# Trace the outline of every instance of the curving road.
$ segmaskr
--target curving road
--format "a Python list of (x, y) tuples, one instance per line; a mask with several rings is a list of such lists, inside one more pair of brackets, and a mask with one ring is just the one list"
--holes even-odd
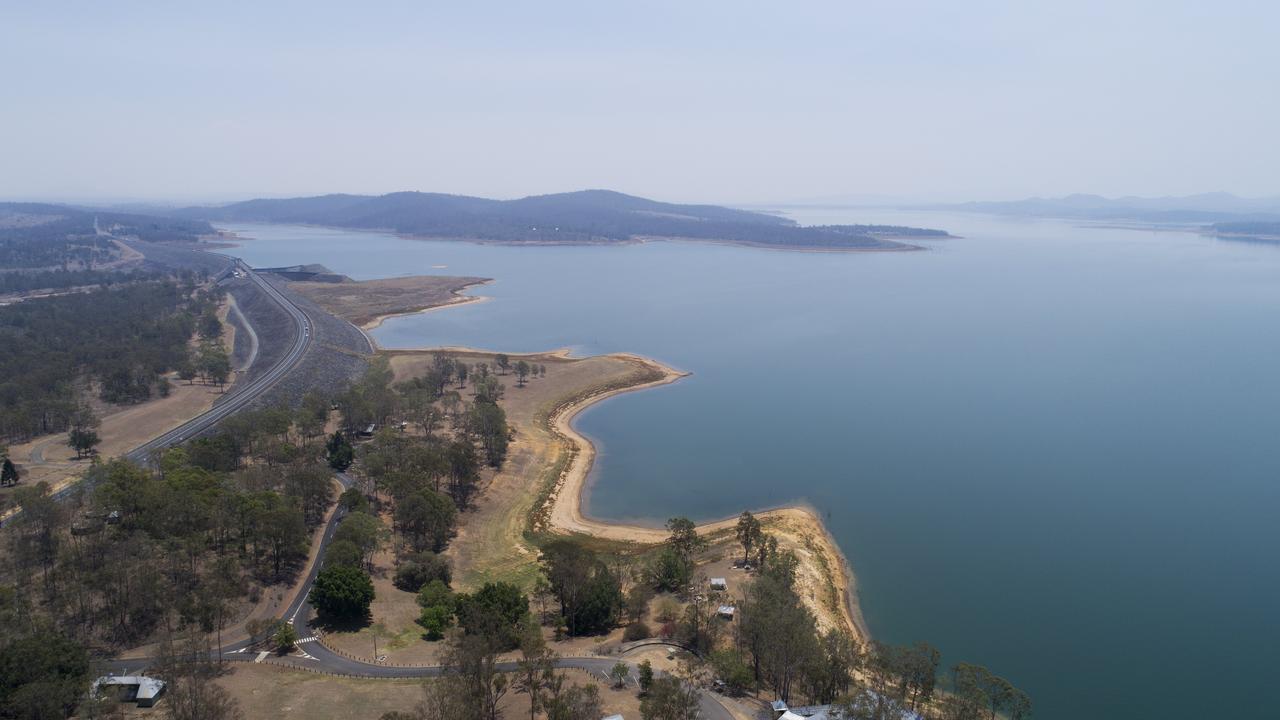
[[(243, 385), (234, 385), (214, 407), (126, 453), (124, 457), (136, 463), (147, 463), (152, 453), (193, 438), (208, 430), (229, 416), (241, 410), (260, 397), (297, 366), (311, 344), (310, 322), (305, 313), (287, 297), (238, 258), (233, 258), (236, 267), (282, 308), (294, 322), (296, 330), (293, 343), (284, 357), (259, 377)], [(56, 500), (67, 497), (84, 483), (73, 483), (53, 494)]]
[[(154, 451), (163, 449), (200, 435), (226, 418), (244, 408), (270, 389), (298, 365), (312, 342), (310, 322), (306, 314), (292, 301), (238, 258), (232, 258), (235, 267), (239, 270), (282, 308), (294, 322), (296, 330), (292, 345), (282, 359), (260, 376), (245, 384), (233, 386), (214, 407), (126, 453), (124, 457), (136, 463), (147, 463)], [(82, 481), (70, 484), (53, 494), (54, 499), (63, 500), (86, 484)], [(20, 511), (0, 519), (0, 529), (21, 515)]]
[[(375, 678), (419, 678), (440, 676), (444, 669), (438, 666), (401, 667), (368, 663), (338, 655), (319, 642), (306, 642), (299, 645), (305, 656), (295, 661), (298, 665), (351, 676)], [(321, 560), (345, 513), (338, 507), (331, 517), (324, 530), (321, 542), (308, 570), (307, 578), (285, 611), (283, 616), (294, 628), (297, 637), (306, 640), (315, 636), (310, 624), (313, 614), (307, 599), (321, 564)], [(557, 668), (579, 668), (605, 678), (620, 657), (559, 657), (554, 663)], [(706, 720), (734, 720), (729, 711), (708, 692), (700, 690), (699, 701), (702, 718)], [(248, 640), (223, 647), (222, 654), (256, 655), (255, 643)], [(355, 481), (344, 472), (335, 474), (344, 489), (350, 488)], [(514, 662), (497, 663), (497, 669), (504, 672), (517, 671), (518, 665)], [(632, 683), (639, 673), (634, 663), (628, 663), (631, 668)]]
[[(282, 615), (295, 628), (302, 656), (288, 656), (285, 660), (288, 665), (304, 669), (311, 669), (355, 677), (404, 679), (438, 677), (445, 671), (441, 666), (389, 666), (360, 661), (336, 654), (319, 642), (314, 642), (314, 632), (310, 626), (312, 611), (307, 599), (321, 565), (324, 554), (345, 514), (340, 507), (334, 511), (324, 529), (321, 542), (310, 562), (305, 581)], [(572, 657), (555, 659), (554, 666), (561, 668), (578, 668), (605, 678), (620, 657)], [(260, 660), (267, 654), (261, 650), (261, 644), (250, 640), (243, 640), (212, 651), (219, 657), (230, 657), (245, 661)], [(708, 691), (699, 691), (699, 706), (702, 720), (734, 720), (733, 715)], [(149, 663), (135, 659), (131, 661), (115, 661), (102, 665), (101, 670), (119, 675), (126, 675), (145, 667)], [(335, 475), (344, 489), (350, 488), (355, 481), (343, 471)], [(516, 662), (500, 662), (496, 666), (502, 673), (519, 670)], [(629, 663), (631, 684), (637, 684), (638, 671), (635, 663)]]
[(124, 456), (135, 462), (145, 462), (152, 451), (164, 448), (200, 434), (254, 401), (286, 375), (300, 362), (311, 342), (309, 320), (303, 311), (288, 298), (239, 259), (235, 259), (236, 266), (253, 282), (290, 315), (295, 324), (296, 330), (294, 341), (285, 357), (259, 377), (242, 386), (233, 386), (221, 402), (203, 414), (132, 450)]
[[(147, 462), (153, 452), (182, 442), (204, 432), (257, 399), (297, 366), (311, 344), (310, 322), (305, 313), (287, 297), (238, 258), (233, 258), (235, 266), (291, 316), (296, 328), (294, 342), (285, 356), (265, 373), (246, 384), (233, 387), (219, 404), (204, 413), (133, 449), (124, 456), (130, 460), (139, 463)], [(374, 678), (415, 678), (439, 676), (444, 669), (430, 666), (400, 667), (367, 663), (338, 655), (317, 641), (301, 645), (305, 656), (298, 660), (298, 665), (347, 675)], [(315, 635), (310, 627), (312, 611), (307, 599), (321, 565), (321, 560), (345, 513), (338, 507), (326, 524), (320, 545), (308, 568), (306, 579), (284, 613), (299, 638), (308, 639)], [(618, 658), (559, 658), (556, 667), (579, 668), (605, 677)], [(700, 692), (700, 706), (704, 720), (733, 720), (732, 716), (709, 692)], [(225, 646), (216, 651), (222, 656), (258, 657), (254, 642), (247, 640)], [(116, 661), (107, 664), (106, 669), (121, 675), (131, 668), (136, 670), (140, 662)], [(337, 473), (336, 477), (345, 490), (355, 482), (347, 473)], [(518, 668), (515, 662), (498, 664), (501, 671), (513, 671)], [(66, 497), (79, 483), (55, 493), (55, 498)], [(637, 674), (632, 664), (632, 677)]]

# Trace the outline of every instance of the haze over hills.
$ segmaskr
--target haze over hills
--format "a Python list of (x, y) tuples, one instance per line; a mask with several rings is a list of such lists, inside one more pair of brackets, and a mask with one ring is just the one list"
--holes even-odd
[(1131, 196), (1112, 198), (1089, 194), (1074, 194), (1057, 198), (1032, 198), (1015, 201), (982, 201), (951, 204), (915, 206), (919, 209), (955, 210), (1015, 216), (1050, 217), (1095, 220), (1126, 220), (1163, 223), (1210, 223), (1227, 221), (1280, 220), (1280, 197), (1242, 198), (1223, 191), (1184, 196), (1171, 196), (1148, 198)]
[(887, 238), (919, 236), (947, 236), (944, 231), (883, 226), (849, 225), (803, 227), (781, 216), (715, 206), (665, 203), (606, 190), (589, 190), (505, 200), (435, 193), (401, 192), (378, 196), (340, 194), (286, 199), (257, 199), (215, 207), (191, 207), (172, 213), (190, 219), (311, 224), (350, 228), (378, 229), (413, 235), (520, 243), (586, 243), (627, 241), (642, 238), (685, 238), (792, 247), (858, 249), (896, 249), (910, 247)]

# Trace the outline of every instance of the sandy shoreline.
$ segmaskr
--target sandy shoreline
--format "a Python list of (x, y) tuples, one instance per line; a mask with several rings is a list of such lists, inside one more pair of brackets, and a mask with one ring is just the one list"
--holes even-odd
[[(548, 531), (564, 533), (580, 533), (614, 541), (656, 544), (665, 541), (668, 535), (665, 529), (623, 524), (592, 518), (583, 513), (584, 496), (588, 489), (587, 483), (596, 453), (594, 444), (572, 426), (573, 419), (586, 408), (614, 396), (669, 384), (689, 375), (642, 356), (626, 353), (616, 353), (612, 356), (626, 359), (662, 373), (658, 379), (623, 388), (611, 389), (575, 400), (555, 410), (550, 419), (553, 430), (573, 447), (573, 457), (548, 501), (551, 507), (547, 517)], [(847, 629), (864, 643), (871, 638), (856, 601), (855, 582), (849, 563), (814, 510), (803, 506), (786, 506), (758, 511), (755, 515), (767, 526), (775, 526), (774, 530), (784, 530), (789, 527), (811, 532), (810, 539), (819, 551), (839, 567), (828, 568), (839, 599), (840, 611)], [(698, 532), (707, 536), (732, 532), (739, 518), (734, 516), (698, 525)]]
[[(606, 355), (633, 363), (640, 369), (658, 375), (655, 379), (623, 387), (609, 388), (574, 399), (554, 409), (548, 417), (549, 429), (570, 447), (571, 460), (542, 506), (533, 508), (535, 517), (541, 516), (541, 529), (552, 533), (583, 534), (602, 539), (626, 543), (657, 544), (666, 540), (669, 533), (665, 529), (611, 522), (590, 517), (583, 512), (583, 502), (596, 452), (594, 444), (572, 426), (574, 418), (588, 407), (611, 397), (674, 383), (690, 373), (674, 369), (655, 360), (631, 353), (613, 353)], [(849, 562), (814, 509), (804, 506), (785, 506), (758, 511), (755, 516), (784, 544), (801, 556), (802, 566), (821, 592), (830, 596), (820, 604), (841, 619), (840, 624), (861, 642), (868, 642), (871, 637), (857, 601), (856, 580)], [(452, 346), (384, 349), (366, 332), (375, 350), (389, 354), (439, 352), (494, 354), (492, 350)], [(699, 533), (723, 541), (726, 534), (730, 541), (738, 518), (734, 516), (697, 525)], [(549, 351), (506, 354), (510, 357), (572, 357), (567, 347)], [(460, 303), (447, 303), (424, 311), (453, 307)], [(378, 318), (361, 329), (367, 331), (385, 318)]]
[[(439, 310), (456, 307), (462, 305), (485, 302), (489, 301), (491, 298), (487, 296), (468, 296), (458, 295), (456, 298), (446, 303), (409, 311), (378, 315), (371, 320), (358, 326), (363, 331), (373, 330), (381, 326), (386, 320), (428, 313)], [(466, 287), (480, 285), (484, 283), (475, 283)]]

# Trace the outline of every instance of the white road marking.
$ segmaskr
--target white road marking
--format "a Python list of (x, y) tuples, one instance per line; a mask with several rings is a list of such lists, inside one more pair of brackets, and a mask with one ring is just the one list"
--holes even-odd
[(260, 663), (270, 654), (269, 651), (261, 651), (258, 655), (254, 661), (256, 663)]

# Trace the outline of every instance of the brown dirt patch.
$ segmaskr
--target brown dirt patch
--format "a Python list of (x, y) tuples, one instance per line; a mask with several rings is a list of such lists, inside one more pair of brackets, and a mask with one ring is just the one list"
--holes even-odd
[[(358, 718), (376, 718), (389, 711), (411, 711), (423, 698), (423, 680), (358, 679), (307, 672), (264, 663), (260, 664), (237, 664), (216, 681), (237, 699), (245, 718), (304, 718), (311, 720)], [(568, 684), (594, 684), (599, 688), (604, 715), (621, 714), (629, 718), (639, 717), (639, 700), (634, 687), (616, 691), (600, 678), (580, 670), (563, 670)], [(519, 718), (528, 716), (528, 696), (510, 690), (502, 700), (498, 708), (504, 718)], [(138, 713), (149, 715), (163, 711), (164, 700), (156, 708)]]
[[(222, 393), (216, 386), (188, 385), (175, 376), (170, 377), (173, 387), (169, 398), (158, 398), (136, 405), (124, 407), (102, 416), (98, 433), (101, 439), (98, 450), (101, 457), (118, 456), (186, 421), (206, 411)], [(28, 442), (10, 447), (11, 457), (21, 471), (22, 487), (46, 481), (56, 489), (77, 479), (90, 463), (89, 459), (75, 460), (75, 452), (68, 446), (66, 432), (38, 437)]]
[(489, 281), (483, 277), (412, 276), (406, 277), (335, 283), (315, 282), (290, 282), (287, 286), (312, 300), (331, 313), (367, 329), (375, 327), (388, 317), (419, 312), (438, 307), (477, 300), (478, 298), (459, 295), (461, 290)]

